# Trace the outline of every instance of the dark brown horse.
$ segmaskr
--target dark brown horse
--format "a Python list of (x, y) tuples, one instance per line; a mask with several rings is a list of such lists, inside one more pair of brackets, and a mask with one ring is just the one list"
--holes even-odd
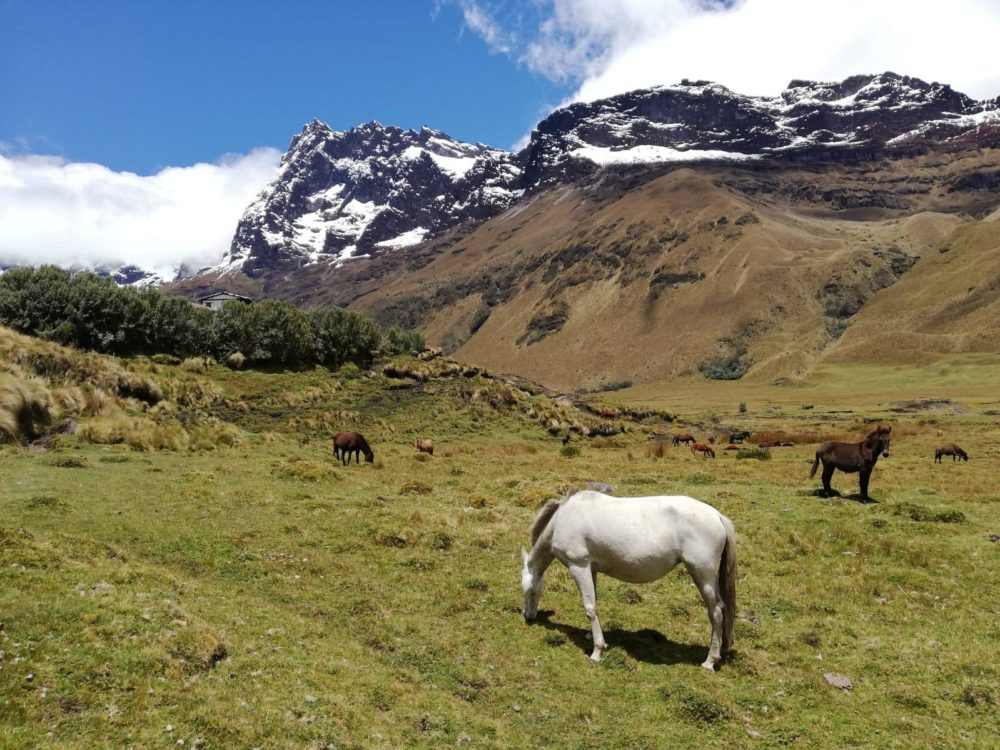
[(677, 446), (682, 442), (688, 445), (696, 442), (696, 438), (688, 433), (681, 433), (683, 434), (675, 435), (672, 439), (672, 445)]
[(948, 455), (952, 456), (953, 461), (960, 460), (968, 461), (969, 459), (968, 454), (962, 449), (954, 443), (949, 443), (938, 447), (935, 451), (935, 462), (941, 462), (942, 456)]
[(418, 452), (426, 453), (433, 456), (434, 450), (434, 442), (430, 439), (416, 439), (414, 446)]
[(333, 439), (333, 449), (334, 457), (340, 459), (345, 466), (350, 463), (351, 456), (353, 452), (356, 463), (361, 463), (359, 454), (363, 454), (367, 463), (372, 463), (374, 459), (374, 454), (364, 437), (360, 433), (352, 432), (338, 432)]
[(825, 496), (829, 497), (833, 492), (830, 485), (830, 480), (836, 468), (846, 473), (859, 473), (860, 493), (862, 500), (869, 501), (868, 490), (869, 479), (880, 454), (885, 458), (889, 458), (889, 448), (891, 427), (879, 426), (858, 443), (847, 443), (831, 441), (825, 442), (818, 447), (810, 473), (810, 477), (814, 476), (821, 460), (823, 464), (822, 480)]
[(714, 449), (710, 445), (702, 443), (696, 442), (691, 446), (691, 453), (696, 456), (699, 451), (707, 457), (709, 456), (713, 458), (716, 457)]
[(732, 431), (729, 436), (729, 441), (731, 444), (740, 443), (745, 440), (750, 438), (752, 433), (750, 431), (740, 430)]

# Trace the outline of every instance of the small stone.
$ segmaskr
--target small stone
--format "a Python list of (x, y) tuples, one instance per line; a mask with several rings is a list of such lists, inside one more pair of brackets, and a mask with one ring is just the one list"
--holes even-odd
[(469, 735), (465, 733), (461, 733), (458, 737), (456, 741), (456, 745), (466, 745), (471, 743), (472, 739)]
[(515, 704), (512, 708), (512, 710), (516, 713), (520, 713), (522, 709), (520, 705)]
[(32, 673), (28, 673), (25, 678), (26, 680), (30, 682), (31, 681), (34, 679), (34, 674)]
[(193, 747), (198, 748), (204, 747), (205, 743), (204, 738), (200, 737), (196, 737), (193, 741)]
[(747, 736), (753, 739), (758, 739), (763, 735), (759, 732), (751, 729), (747, 729), (746, 732)]
[(853, 689), (853, 685), (850, 679), (842, 675), (831, 673), (825, 673), (823, 676), (826, 681), (832, 686), (839, 689), (848, 691)]
[(174, 728), (175, 727), (171, 724), (167, 724), (164, 730), (168, 733), (173, 732)]
[(318, 701), (317, 697), (309, 694), (304, 695), (304, 700), (309, 703), (314, 703)]

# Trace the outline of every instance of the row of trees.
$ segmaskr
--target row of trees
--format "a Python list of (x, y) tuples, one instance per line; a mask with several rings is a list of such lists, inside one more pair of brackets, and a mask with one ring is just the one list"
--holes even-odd
[(119, 287), (113, 280), (90, 273), (71, 273), (53, 266), (12, 269), (0, 276), (0, 324), (66, 345), (120, 356), (163, 353), (179, 356), (212, 356), (221, 361), (238, 351), (249, 364), (266, 365), (316, 363), (336, 367), (351, 361), (365, 367), (380, 353), (396, 354), (417, 351), (425, 346), (422, 335), (393, 326), (384, 333), (376, 323), (358, 313), (335, 306), (302, 310), (284, 301), (266, 300), (256, 304), (230, 303), (217, 313), (151, 288)]

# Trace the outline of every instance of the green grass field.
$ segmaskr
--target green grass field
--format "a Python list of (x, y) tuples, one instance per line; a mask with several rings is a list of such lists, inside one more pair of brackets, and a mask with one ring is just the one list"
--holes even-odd
[[(412, 382), (337, 376), (319, 369), (296, 373), (237, 373), (217, 367), (205, 374), (228, 398), (205, 414), (236, 424), (241, 443), (215, 450), (140, 452), (61, 435), (52, 450), (0, 447), (0, 745), (7, 747), (269, 747), (836, 748), (995, 747), (1000, 730), (998, 561), (1000, 429), (996, 386), (954, 394), (955, 403), (907, 413), (889, 412), (893, 401), (943, 396), (911, 373), (871, 372), (852, 402), (839, 385), (788, 388), (698, 384), (601, 396), (681, 413), (684, 425), (632, 424), (623, 436), (573, 440), (581, 455), (563, 457), (559, 441), (516, 408), (468, 398), (477, 378)], [(528, 627), (520, 615), (519, 551), (534, 513), (546, 498), (590, 480), (608, 482), (620, 495), (691, 494), (732, 517), (740, 537), (736, 654), (714, 675), (701, 670), (710, 629), (698, 595), (683, 571), (642, 587), (600, 578), (598, 605), (610, 649), (600, 665), (588, 661), (587, 624), (574, 584), (558, 562), (550, 569), (540, 622)], [(790, 435), (858, 435), (869, 418), (894, 424), (892, 456), (875, 467), (872, 504), (855, 502), (856, 477), (834, 476), (844, 499), (813, 497), (810, 445), (773, 449), (771, 460), (695, 459), (686, 448), (651, 446), (648, 434), (685, 428), (703, 436), (737, 426)], [(368, 435), (377, 456), (373, 465), (334, 466), (328, 441), (331, 430), (356, 428)], [(933, 447), (952, 439), (970, 451), (970, 463), (932, 463)], [(435, 457), (414, 454), (415, 437), (433, 437)], [(850, 692), (826, 684), (828, 671), (851, 679)]]

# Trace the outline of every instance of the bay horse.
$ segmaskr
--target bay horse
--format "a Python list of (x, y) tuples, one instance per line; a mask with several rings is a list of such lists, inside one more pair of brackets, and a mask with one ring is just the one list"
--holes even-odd
[(349, 463), (353, 452), (356, 463), (360, 463), (360, 454), (364, 455), (366, 463), (372, 463), (374, 459), (374, 453), (361, 433), (351, 432), (338, 432), (333, 439), (333, 449), (334, 457), (340, 459), (345, 467)]
[(935, 451), (935, 462), (940, 463), (942, 456), (949, 455), (953, 457), (953, 462), (957, 460), (963, 460), (967, 462), (969, 458), (966, 452), (954, 443), (949, 443), (938, 447)]
[(879, 426), (858, 443), (849, 443), (830, 441), (824, 442), (818, 447), (810, 473), (810, 477), (814, 476), (821, 460), (823, 464), (822, 480), (825, 496), (832, 495), (830, 480), (835, 470), (839, 469), (846, 473), (859, 473), (860, 494), (862, 500), (870, 500), (868, 493), (869, 479), (880, 454), (885, 458), (889, 458), (889, 450), (891, 426)]
[(688, 433), (681, 433), (683, 434), (675, 435), (672, 439), (672, 445), (677, 446), (682, 442), (688, 445), (696, 442), (696, 438)]
[(416, 439), (414, 446), (417, 451), (433, 456), (434, 450), (434, 445), (432, 439)]
[(593, 641), (592, 660), (599, 661), (607, 647), (596, 610), (596, 585), (598, 572), (629, 583), (648, 583), (666, 576), (680, 561), (684, 563), (705, 603), (712, 630), (708, 656), (701, 666), (710, 671), (732, 648), (736, 601), (736, 535), (732, 522), (710, 505), (686, 496), (661, 496), (618, 498), (594, 491), (580, 491), (561, 500), (548, 500), (530, 526), (531, 550), (521, 549), (523, 565), (521, 579), (524, 601), (523, 617), (528, 624), (535, 620), (544, 586), (544, 574), (555, 558), (567, 566), (581, 594), (585, 613), (590, 622)]
[(707, 457), (709, 456), (713, 458), (716, 457), (714, 449), (709, 445), (697, 442), (690, 448), (693, 455), (697, 455), (699, 451)]

